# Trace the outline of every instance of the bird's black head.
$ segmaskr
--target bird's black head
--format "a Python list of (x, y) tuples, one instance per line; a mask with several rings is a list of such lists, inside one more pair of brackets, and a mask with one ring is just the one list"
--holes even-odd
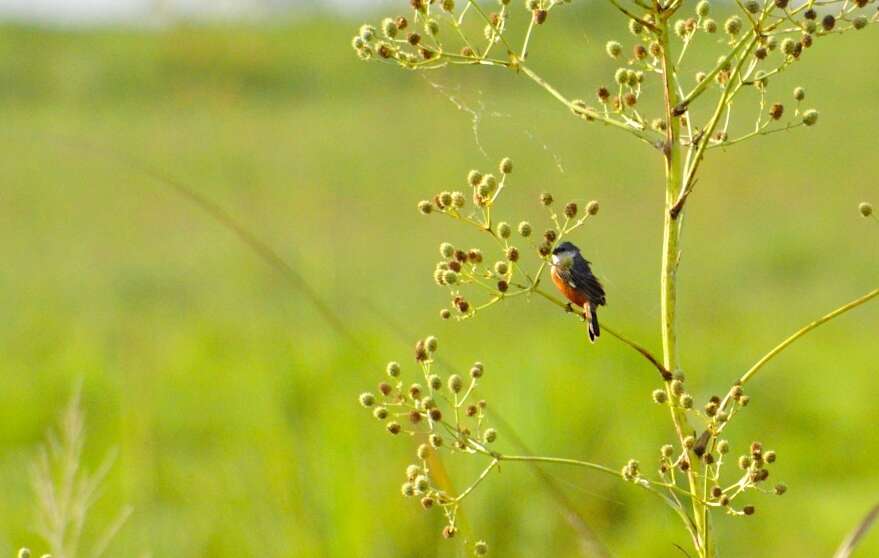
[(565, 253), (578, 253), (581, 251), (575, 245), (570, 242), (565, 241), (560, 244), (553, 250), (552, 254), (557, 255)]

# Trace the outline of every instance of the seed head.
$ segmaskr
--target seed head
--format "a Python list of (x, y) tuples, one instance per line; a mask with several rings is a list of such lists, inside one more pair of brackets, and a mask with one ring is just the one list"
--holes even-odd
[(442, 437), (436, 434), (431, 434), (428, 439), (430, 444), (433, 448), (438, 448), (443, 445), (443, 441)]
[(694, 436), (693, 435), (689, 435), (684, 438), (683, 443), (684, 447), (688, 449), (692, 449), (694, 446), (696, 441)]
[(454, 374), (449, 377), (448, 382), (448, 386), (451, 391), (455, 393), (460, 392), (463, 386), (463, 379), (458, 374)]
[(708, 33), (716, 33), (718, 28), (717, 23), (714, 19), (708, 18), (703, 21), (703, 30)]
[(392, 18), (385, 18), (382, 22), (382, 31), (388, 38), (392, 38), (396, 37), (398, 30), (396, 23)]
[(468, 174), (468, 182), (471, 186), (475, 187), (479, 185), (482, 180), (482, 175), (479, 171), (475, 170), (471, 170)]
[(421, 399), (422, 391), (422, 386), (417, 383), (413, 383), (409, 388), (408, 392), (410, 396), (413, 400), (417, 400)]
[(442, 0), (441, 5), (442, 9), (447, 12), (449, 13), (453, 12), (455, 7), (455, 3), (454, 0)]
[(444, 242), (440, 245), (439, 250), (440, 254), (445, 258), (452, 258), (455, 252), (455, 249), (453, 245), (447, 242)]
[(418, 203), (418, 209), (421, 214), (426, 215), (430, 214), (432, 212), (433, 208), (432, 204), (428, 200), (423, 200)]
[(777, 458), (776, 452), (771, 450), (765, 453), (763, 457), (766, 462), (770, 464), (775, 462)]
[(414, 485), (410, 482), (404, 482), (401, 488), (401, 492), (403, 496), (408, 497), (414, 496), (415, 492)]
[(640, 22), (630, 18), (629, 23), (629, 30), (633, 35), (638, 36), (643, 32), (643, 26)]
[(497, 232), (500, 237), (505, 239), (510, 237), (512, 231), (511, 227), (508, 223), (504, 222), (500, 222), (497, 227)]
[(694, 406), (694, 401), (691, 395), (685, 393), (680, 396), (679, 400), (680, 406), (686, 409), (690, 409)]
[(439, 33), (440, 28), (439, 24), (436, 20), (431, 18), (426, 21), (424, 27), (425, 31), (428, 35), (435, 36)]
[(663, 49), (660, 43), (656, 41), (652, 41), (648, 47), (649, 52), (653, 57), (658, 58), (662, 56)]
[(774, 490), (775, 494), (780, 496), (787, 492), (787, 486), (782, 483), (778, 483), (774, 488)]
[[(417, 362), (423, 362), (427, 360), (429, 356), (427, 349), (423, 340), (419, 340), (415, 346), (415, 358)], [(446, 272), (449, 273), (455, 273), (453, 272)]]
[(364, 24), (359, 31), (359, 35), (365, 42), (369, 42), (374, 39), (376, 34), (376, 30), (372, 25)]
[(854, 19), (852, 23), (854, 28), (857, 30), (860, 30), (867, 26), (869, 20), (865, 16), (861, 15), (857, 15)]
[(622, 52), (622, 46), (619, 42), (615, 41), (608, 41), (606, 44), (606, 52), (611, 58), (615, 58), (619, 57)]
[(803, 123), (807, 126), (812, 126), (817, 123), (819, 114), (817, 110), (813, 109), (808, 109), (803, 114)]
[(544, 9), (538, 9), (533, 11), (533, 20), (536, 24), (541, 25), (545, 22), (548, 16), (548, 11)]
[(836, 21), (835, 17), (831, 14), (828, 14), (822, 19), (821, 24), (822, 28), (826, 31), (831, 31), (835, 27)]
[(513, 247), (506, 248), (505, 254), (506, 258), (511, 262), (515, 262), (519, 260), (519, 252), (517, 248)]
[(754, 514), (755, 512), (755, 507), (752, 505), (746, 505), (748, 506), (744, 506), (743, 511), (746, 516), (750, 516)]
[(594, 200), (588, 202), (586, 207), (586, 211), (589, 215), (594, 216), (599, 212), (600, 206), (598, 201)]
[(784, 113), (784, 106), (780, 103), (775, 103), (769, 110), (769, 116), (771, 116), (773, 120), (779, 120)]
[(652, 397), (654, 401), (659, 404), (663, 404), (667, 402), (668, 398), (666, 391), (662, 389), (657, 389), (652, 392)]
[(672, 457), (674, 453), (674, 447), (670, 444), (665, 444), (660, 448), (660, 452), (663, 457), (668, 458)]
[(628, 82), (628, 69), (624, 68), (618, 68), (614, 74), (614, 78), (617, 84), (624, 85)]
[(541, 256), (545, 257), (549, 255), (552, 249), (552, 247), (550, 243), (545, 242), (538, 246), (538, 252)]
[(451, 317), (451, 311), (446, 308), (444, 308), (440, 310), (440, 315), (441, 319), (446, 320), (450, 319)]
[[(755, 14), (760, 11), (760, 4), (755, 0), (746, 0), (744, 5), (747, 11), (752, 14)], [(785, 0), (776, 0), (776, 2), (783, 1), (787, 1)]]
[(751, 464), (751, 460), (749, 456), (744, 455), (739, 457), (738, 464), (739, 468), (743, 470), (747, 470), (750, 466)]
[(440, 390), (443, 384), (441, 379), (439, 375), (433, 374), (428, 377), (428, 382), (430, 386), (433, 390)]
[(675, 22), (674, 27), (675, 34), (681, 37), (685, 37), (687, 34), (687, 25), (685, 20), (680, 19)]
[(398, 362), (392, 361), (387, 364), (386, 371), (388, 376), (396, 378), (400, 375), (400, 366)]
[(388, 410), (384, 407), (380, 406), (373, 409), (373, 415), (376, 419), (381, 420), (387, 419), (388, 414)]
[(724, 28), (727, 33), (734, 36), (738, 34), (741, 30), (742, 26), (742, 20), (737, 16), (731, 16), (725, 21)]
[(488, 551), (488, 546), (485, 541), (477, 541), (474, 545), (474, 556), (483, 556), (487, 555)]
[(359, 397), (359, 401), (362, 406), (367, 408), (372, 407), (375, 403), (375, 397), (372, 393), (364, 392)]
[(449, 191), (444, 191), (437, 195), (437, 200), (439, 203), (441, 209), (443, 209), (451, 207), (453, 202), (452, 195)]
[(495, 273), (499, 275), (506, 275), (509, 269), (507, 262), (503, 261), (499, 261), (495, 263), (494, 268)]
[(442, 412), (437, 408), (431, 408), (428, 414), (431, 420), (435, 422), (442, 420)]
[(499, 168), (500, 172), (505, 175), (511, 174), (513, 170), (513, 163), (511, 158), (506, 157), (500, 161)]
[(442, 532), (442, 536), (446, 539), (450, 539), (454, 537), (457, 531), (456, 528), (450, 525), (446, 525), (443, 529)]
[(413, 484), (416, 492), (421, 493), (426, 492), (430, 487), (429, 481), (425, 475), (419, 475), (414, 479)]
[(421, 467), (415, 464), (409, 464), (406, 469), (406, 478), (411, 481), (415, 479), (421, 472)]
[(541, 204), (548, 207), (549, 206), (553, 203), (553, 197), (550, 193), (546, 192), (543, 192), (540, 196), (540, 200)]
[(417, 455), (420, 460), (425, 460), (429, 457), (430, 453), (430, 448), (428, 444), (421, 444), (417, 449)]
[(673, 380), (670, 385), (671, 391), (674, 395), (680, 395), (684, 393), (684, 383), (680, 380)]
[(399, 434), (402, 428), (400, 424), (395, 421), (391, 421), (386, 424), (387, 431), (393, 435)]
[(710, 3), (706, 0), (701, 0), (696, 7), (696, 13), (699, 17), (703, 17), (707, 16), (710, 12)]
[(425, 345), (428, 351), (432, 353), (437, 351), (438, 345), (438, 339), (434, 336), (430, 336), (425, 339)]
[(864, 217), (870, 217), (873, 213), (873, 207), (870, 203), (866, 202), (859, 203), (859, 210), (860, 214)]
[(578, 205), (574, 202), (570, 202), (565, 206), (564, 211), (565, 215), (569, 218), (575, 217), (578, 211)]
[(466, 199), (463, 193), (458, 191), (456, 191), (451, 193), (451, 205), (458, 209), (463, 208), (466, 202)]
[(726, 440), (719, 440), (717, 445), (717, 449), (720, 454), (726, 454), (729, 452), (730, 448), (729, 442)]
[(493, 443), (497, 437), (497, 433), (495, 429), (489, 427), (484, 433), (484, 441), (487, 443)]

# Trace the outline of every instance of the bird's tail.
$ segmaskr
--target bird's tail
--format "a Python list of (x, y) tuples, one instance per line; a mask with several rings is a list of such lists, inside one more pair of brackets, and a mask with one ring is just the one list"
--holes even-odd
[(588, 306), (589, 315), (587, 317), (587, 325), (590, 342), (594, 343), (600, 335), (600, 330), (597, 313), (597, 308), (595, 304), (590, 303)]

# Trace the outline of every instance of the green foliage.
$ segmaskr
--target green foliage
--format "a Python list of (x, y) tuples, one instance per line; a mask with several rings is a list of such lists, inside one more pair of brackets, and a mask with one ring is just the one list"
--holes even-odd
[[(107, 448), (119, 447), (119, 458), (92, 516), (102, 526), (127, 502), (136, 511), (112, 548), (127, 556), (290, 556), (390, 556), (457, 555), (454, 547), (437, 541), (442, 524), (396, 494), (401, 466), (412, 460), (411, 448), (395, 447), (350, 404), (359, 390), (384, 372), (383, 355), (409, 354), (372, 305), (411, 331), (435, 331), (452, 361), (487, 360), (492, 403), (536, 453), (592, 456), (616, 464), (670, 442), (653, 427), (666, 416), (658, 405), (644, 407), (655, 375), (627, 347), (606, 343), (587, 348), (581, 331), (548, 306), (514, 305), (470, 323), (441, 322), (435, 311), (445, 300), (430, 281), (439, 231), (412, 210), (426, 189), (453, 184), (468, 167), (491, 167), (506, 152), (517, 162), (513, 175), (522, 188), (505, 193), (512, 215), (534, 212), (533, 189), (580, 202), (601, 199), (601, 227), (589, 228), (589, 246), (617, 294), (605, 314), (620, 328), (656, 348), (649, 323), (658, 319), (655, 289), (642, 279), (656, 275), (654, 165), (634, 165), (619, 154), (622, 143), (599, 128), (584, 128), (564, 111), (537, 108), (544, 92), (515, 87), (515, 75), (476, 75), (466, 68), (434, 81), (453, 94), (479, 88), (483, 95), (458, 95), (468, 108), (486, 104), (478, 134), (491, 159), (472, 151), (471, 119), (422, 78), (357, 62), (348, 44), (352, 22), (322, 20), (267, 29), (181, 27), (166, 32), (48, 31), (6, 27), (0, 35), (3, 196), (0, 242), (7, 263), (1, 276), (0, 447), (2, 546), (13, 557), (19, 543), (42, 549), (34, 534), (27, 464), (68, 395), (71, 378), (84, 376), (83, 401), (90, 423), (84, 462), (94, 471)], [(772, 346), (779, 335), (873, 284), (877, 252), (875, 220), (855, 219), (857, 202), (877, 199), (872, 159), (878, 118), (855, 101), (877, 90), (878, 39), (874, 34), (839, 36), (833, 49), (819, 49), (803, 64), (817, 76), (849, 76), (808, 82), (808, 99), (822, 108), (820, 133), (778, 134), (718, 155), (705, 170), (689, 221), (681, 314), (690, 335), (685, 342), (690, 365), (715, 383), (726, 380)], [(789, 491), (783, 499), (763, 498), (759, 521), (733, 522), (719, 533), (730, 556), (745, 554), (754, 538), (764, 541), (761, 555), (829, 555), (873, 502), (879, 441), (862, 433), (875, 417), (875, 351), (860, 340), (877, 322), (874, 308), (830, 326), (774, 364), (774, 372), (752, 388), (747, 430), (771, 433)], [(504, 465), (503, 476), (473, 495), (466, 518), (486, 539), (492, 556), (576, 554), (580, 542), (528, 469)], [(370, 354), (365, 356), (330, 329), (309, 303), (212, 221), (135, 170), (85, 146), (86, 140), (137, 155), (217, 200), (268, 240), (335, 303)], [(619, 556), (675, 555), (655, 541), (685, 542), (659, 506), (608, 477), (555, 468), (550, 472), (586, 520)], [(595, 75), (612, 75), (616, 65), (603, 51), (604, 37), (584, 39), (582, 19), (602, 33), (610, 19), (606, 8), (570, 6), (570, 16), (551, 21), (562, 30), (534, 45), (547, 77), (570, 79), (571, 89), (592, 96)], [(480, 238), (461, 229), (450, 241), (467, 247)], [(877, 541), (867, 537), (859, 551), (876, 554)], [(779, 89), (790, 91), (798, 84), (778, 77)], [(509, 350), (512, 333), (528, 340)], [(510, 442), (499, 425), (498, 448)]]

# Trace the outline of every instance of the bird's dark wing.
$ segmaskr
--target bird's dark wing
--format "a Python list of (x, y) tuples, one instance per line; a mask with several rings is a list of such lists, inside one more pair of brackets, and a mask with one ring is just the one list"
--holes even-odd
[(592, 303), (596, 305), (603, 305), (607, 302), (605, 292), (600, 282), (592, 273), (588, 263), (585, 259), (579, 258), (579, 261), (575, 261), (570, 271), (571, 277), (576, 287), (586, 293)]

